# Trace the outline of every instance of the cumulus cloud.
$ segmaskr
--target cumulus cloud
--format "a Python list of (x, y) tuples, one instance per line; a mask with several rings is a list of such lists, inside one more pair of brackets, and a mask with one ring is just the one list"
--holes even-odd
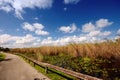
[(14, 9), (8, 5), (6, 6), (1, 6), (0, 9), (1, 10), (8, 12), (12, 11)]
[(22, 25), (24, 30), (34, 31), (34, 27), (30, 24), (28, 22), (24, 22), (23, 25)]
[(30, 47), (34, 46), (34, 44), (33, 46), (34, 42), (38, 42), (39, 38), (37, 37), (32, 36), (31, 34), (27, 34), (24, 36), (14, 36), (7, 34), (1, 34), (0, 37), (0, 45), (4, 47)]
[(107, 19), (100, 19), (96, 21), (96, 24), (94, 24), (91, 22), (87, 23), (82, 26), (82, 32), (84, 32), (87, 33), (85, 32), (97, 31), (95, 30), (99, 31), (105, 27), (107, 27), (113, 24), (113, 22), (111, 22)]
[(94, 42), (98, 41), (97, 42), (105, 41), (105, 40), (101, 38), (107, 38), (105, 37), (109, 38), (109, 36), (113, 33), (111, 31), (107, 31), (103, 30), (105, 26), (106, 27), (107, 27), (111, 25), (112, 25), (113, 22), (111, 22), (107, 19), (100, 19), (96, 21), (94, 25), (92, 22), (87, 23), (82, 26), (82, 31), (84, 36), (86, 36), (88, 40), (86, 41), (89, 42)]
[(40, 46), (46, 46), (44, 45), (49, 46), (61, 46), (70, 44), (75, 43), (93, 43), (102, 42), (106, 40), (96, 37), (92, 37), (85, 35), (83, 36), (72, 36), (62, 37), (55, 40), (51, 39), (46, 39), (42, 40), (40, 44), (42, 45)]
[(95, 25), (90, 22), (85, 24), (82, 26), (82, 32), (90, 32), (95, 30)]
[(68, 26), (69, 27), (63, 26), (59, 28), (59, 30), (65, 32), (66, 33), (70, 32), (71, 28)]
[(49, 39), (49, 38), (42, 40), (41, 45), (54, 46), (61, 46), (73, 43), (77, 43), (84, 42), (87, 40), (87, 37), (83, 37), (77, 36), (79, 37), (75, 36), (70, 36), (66, 37), (62, 37), (55, 40), (51, 39), (53, 38)]
[(59, 31), (61, 31), (65, 33), (71, 33), (75, 32), (77, 28), (74, 22), (73, 24), (72, 24), (69, 26), (61, 26), (59, 29)]
[(35, 33), (38, 35), (49, 35), (49, 32), (40, 30), (36, 30)]
[(98, 19), (100, 20), (96, 21), (96, 26), (101, 28), (106, 27), (112, 24), (113, 24), (113, 22), (109, 22), (108, 19)]
[(44, 27), (43, 25), (38, 23), (34, 23), (33, 26), (34, 28), (42, 30)]
[(76, 4), (81, 0), (64, 0), (64, 3), (67, 4)]
[(26, 44), (31, 43), (38, 38), (32, 36), (31, 34), (27, 34), (26, 36), (16, 38), (16, 43), (21, 44)]
[(52, 7), (53, 0), (1, 0), (0, 3), (0, 9), (6, 11), (6, 12), (10, 12), (14, 11), (14, 12), (16, 16), (17, 17), (21, 19), (23, 19), (22, 14), (23, 13), (25, 12), (24, 9), (27, 8), (33, 9), (37, 7), (37, 8), (42, 9), (44, 9)]
[(97, 37), (95, 36), (100, 37), (98, 36), (106, 37), (110, 35), (112, 33), (109, 31), (102, 31), (104, 32), (98, 31), (91, 31), (90, 34), (89, 32), (87, 36), (92, 37)]
[(92, 31), (87, 35), (92, 37), (99, 36), (101, 32), (99, 31)]
[(5, 44), (9, 41), (11, 40), (11, 36), (7, 34), (2, 34), (4, 35), (0, 35), (0, 44)]
[(42, 30), (44, 29), (44, 25), (43, 25), (39, 23), (35, 23), (31, 24), (27, 22), (24, 22), (22, 26), (23, 29), (26, 30), (35, 32), (35, 34), (40, 35), (49, 35), (49, 32)]
[(101, 36), (105, 37), (110, 35), (112, 33), (109, 31), (103, 31), (105, 32), (101, 32), (100, 36)]
[(22, 36), (12, 36), (8, 34), (3, 34), (1, 35), (0, 36), (0, 44), (12, 43), (13, 42), (23, 44), (30, 43), (36, 39), (38, 38), (31, 36), (33, 35), (28, 34), (25, 36), (20, 37)]
[(115, 36), (114, 40), (115, 38), (115, 40), (120, 38), (120, 36)]
[(42, 40), (38, 37), (35, 37), (30, 34), (26, 34), (25, 36), (12, 36), (7, 34), (3, 34), (1, 35), (0, 36), (0, 45), (4, 47), (15, 47), (13, 48), (17, 47), (15, 48), (20, 47), (31, 47), (46, 46), (60, 46), (67, 45), (73, 43), (93, 43), (105, 41), (105, 40), (98, 38), (100, 37), (92, 36), (84, 35), (80, 36), (82, 35), (78, 36), (74, 36), (76, 35), (72, 36), (63, 37), (56, 39), (51, 38), (53, 37), (49, 37), (47, 38)]
[(4, 34), (0, 35), (0, 45), (6, 47), (28, 47), (41, 46), (46, 45), (55, 46), (66, 45), (70, 43), (77, 42), (75, 43), (80, 42), (82, 42), (87, 40), (87, 37), (83, 37), (77, 36), (79, 37), (75, 36), (71, 36), (59, 38), (55, 40), (51, 37), (49, 37), (46, 39), (40, 40), (40, 38), (32, 36), (31, 34), (27, 34), (24, 36), (14, 36), (7, 34)]

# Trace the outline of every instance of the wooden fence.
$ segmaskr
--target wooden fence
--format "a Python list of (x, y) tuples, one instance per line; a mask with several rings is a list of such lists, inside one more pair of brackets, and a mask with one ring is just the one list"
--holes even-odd
[(56, 70), (60, 72), (64, 72), (62, 73), (75, 77), (79, 79), (88, 80), (104, 80), (102, 79), (101, 79), (94, 77), (84, 74), (80, 73), (70, 70), (69, 70), (56, 66), (46, 63), (40, 62), (36, 60), (29, 58), (23, 55), (19, 54), (21, 56), (26, 59), (30, 62), (33, 62), (34, 66), (37, 65), (41, 66), (45, 68), (45, 73), (49, 72), (48, 71), (48, 68)]

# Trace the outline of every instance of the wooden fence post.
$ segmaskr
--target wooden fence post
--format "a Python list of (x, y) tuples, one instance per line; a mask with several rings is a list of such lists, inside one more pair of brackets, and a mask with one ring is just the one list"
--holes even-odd
[(30, 60), (28, 58), (28, 63), (30, 63)]
[(34, 66), (35, 68), (35, 63), (33, 61)]
[(49, 67), (45, 66), (45, 71), (46, 75), (48, 72), (48, 68)]

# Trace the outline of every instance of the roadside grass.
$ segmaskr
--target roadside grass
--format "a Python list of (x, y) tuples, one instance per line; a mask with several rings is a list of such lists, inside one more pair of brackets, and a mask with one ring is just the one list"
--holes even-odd
[(4, 60), (6, 56), (6, 55), (0, 52), (0, 61)]
[(33, 62), (29, 62), (29, 61), (20, 56), (21, 58), (33, 67), (41, 73), (46, 76), (52, 80), (79, 80), (77, 79), (76, 78), (65, 74), (56, 70), (55, 70), (48, 68), (48, 72), (46, 74), (45, 72), (45, 68), (41, 66), (37, 65), (35, 65), (35, 67)]

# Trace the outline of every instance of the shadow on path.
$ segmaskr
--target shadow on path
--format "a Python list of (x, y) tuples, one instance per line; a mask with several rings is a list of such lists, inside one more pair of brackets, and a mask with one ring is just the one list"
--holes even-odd
[(11, 61), (12, 59), (13, 58), (8, 58), (6, 59), (0, 61), (0, 62), (5, 61)]

